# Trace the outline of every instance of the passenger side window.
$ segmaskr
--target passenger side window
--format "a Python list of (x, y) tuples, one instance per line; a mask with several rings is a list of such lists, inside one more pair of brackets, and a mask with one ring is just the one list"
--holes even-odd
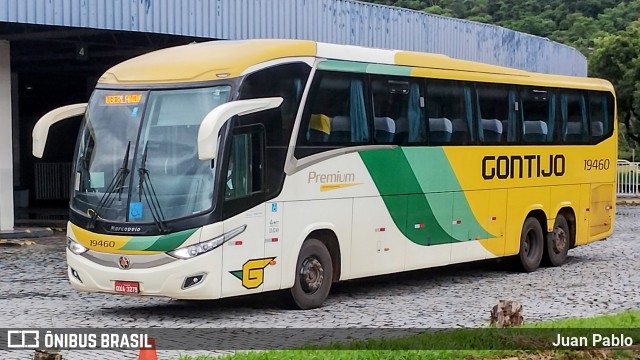
[(522, 142), (526, 144), (539, 143), (549, 143), (554, 142), (555, 138), (556, 118), (556, 106), (555, 95), (545, 89), (531, 88), (526, 88), (521, 93), (521, 100), (520, 105), (522, 124)]
[(426, 129), (423, 110), (424, 100), (419, 83), (408, 79), (381, 77), (375, 77), (371, 83), (374, 113), (374, 138), (376, 143), (392, 143), (401, 144), (426, 142)]
[(459, 82), (433, 80), (428, 82), (427, 87), (427, 97), (428, 125), (429, 141), (431, 145), (462, 144), (467, 144), (472, 143), (475, 139), (473, 132), (472, 120), (471, 97), (471, 88)]
[(262, 125), (244, 126), (236, 129), (232, 139), (226, 180), (225, 185), (225, 200), (228, 200), (243, 197), (261, 191), (263, 187), (263, 153), (262, 136), (264, 133)]
[(268, 146), (288, 147), (291, 132), (299, 106), (303, 90), (311, 68), (305, 63), (292, 63), (267, 68), (251, 74), (243, 81), (238, 99), (249, 99), (271, 97), (283, 97), (283, 102), (279, 107), (241, 117), (241, 125), (259, 122), (265, 126)]
[(611, 132), (613, 119), (613, 107), (611, 106), (612, 102), (607, 95), (594, 92), (589, 94), (589, 101), (590, 133), (592, 143), (596, 143), (603, 139)]
[(479, 130), (479, 139), (481, 143), (492, 144), (511, 142), (516, 141), (516, 117), (515, 106), (516, 98), (515, 91), (503, 86), (478, 85), (476, 89), (478, 109), (477, 110), (477, 119), (476, 123)]
[[(315, 148), (316, 149), (306, 149), (314, 153), (323, 150), (320, 148), (367, 144), (370, 140), (370, 135), (364, 91), (364, 83), (362, 75), (353, 74), (328, 72), (324, 73), (320, 72), (316, 76), (312, 89), (308, 98), (300, 128), (298, 142), (299, 146)], [(303, 151), (304, 154), (295, 153), (303, 156), (308, 155), (308, 151)]]
[(588, 142), (589, 130), (587, 124), (587, 108), (584, 94), (572, 93), (564, 93), (560, 96), (562, 120), (562, 128), (563, 140), (565, 143), (576, 144), (583, 144)]

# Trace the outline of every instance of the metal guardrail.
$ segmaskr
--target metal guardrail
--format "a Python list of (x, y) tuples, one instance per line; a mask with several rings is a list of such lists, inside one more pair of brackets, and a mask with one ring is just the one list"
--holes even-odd
[(631, 162), (623, 160), (618, 160), (617, 165), (617, 187), (616, 191), (617, 195), (622, 197), (627, 196), (640, 196), (640, 162)]

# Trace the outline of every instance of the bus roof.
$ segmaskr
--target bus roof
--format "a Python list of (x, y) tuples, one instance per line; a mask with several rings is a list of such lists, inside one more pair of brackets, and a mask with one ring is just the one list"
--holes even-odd
[[(213, 41), (179, 46), (152, 52), (130, 59), (112, 67), (99, 80), (99, 84), (162, 84), (196, 82), (238, 77), (254, 66), (265, 62), (292, 57), (323, 58), (365, 64), (380, 64), (401, 67), (406, 75), (486, 82), (490, 82), (614, 91), (612, 85), (606, 80), (590, 78), (534, 73), (516, 69), (457, 59), (438, 54), (369, 48), (349, 45), (338, 45), (305, 40), (271, 39), (256, 39), (232, 41)], [(379, 67), (373, 73), (383, 74)], [(390, 74), (397, 75), (395, 70)]]

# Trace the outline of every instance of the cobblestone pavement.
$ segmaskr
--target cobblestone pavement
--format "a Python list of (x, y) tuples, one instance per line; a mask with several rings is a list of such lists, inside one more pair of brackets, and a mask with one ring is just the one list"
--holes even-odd
[[(570, 250), (568, 263), (560, 268), (542, 268), (531, 274), (515, 273), (494, 262), (479, 263), (416, 271), (388, 276), (346, 282), (335, 285), (324, 308), (306, 311), (288, 311), (281, 308), (276, 298), (263, 295), (213, 301), (189, 302), (158, 298), (141, 298), (74, 292), (66, 279), (63, 236), (36, 240), (36, 245), (0, 248), (0, 328), (75, 327), (160, 327), (183, 328), (214, 327), (290, 327), (294, 328), (373, 327), (409, 327), (426, 328), (474, 327), (488, 325), (490, 308), (500, 299), (518, 300), (523, 303), (525, 321), (529, 322), (616, 312), (640, 308), (640, 206), (618, 206), (614, 235), (608, 239)], [(135, 359), (138, 352), (108, 352), (66, 351), (64, 359), (106, 358)], [(32, 352), (0, 352), (1, 359), (29, 359)], [(160, 358), (177, 358), (180, 353), (196, 354), (200, 352), (159, 351)]]

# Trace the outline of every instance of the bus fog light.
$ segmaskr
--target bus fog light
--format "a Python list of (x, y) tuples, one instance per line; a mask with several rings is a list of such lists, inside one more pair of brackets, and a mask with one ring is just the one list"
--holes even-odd
[(76, 279), (82, 283), (82, 281), (77, 271), (74, 269), (70, 267), (69, 268), (71, 273), (73, 277), (77, 278)]
[(81, 244), (68, 237), (67, 238), (67, 245), (68, 247), (74, 254), (79, 255), (89, 250)]
[(201, 283), (205, 276), (205, 274), (200, 274), (196, 275), (190, 276), (186, 278), (185, 279), (183, 283), (182, 289), (186, 289), (187, 288), (192, 287)]

